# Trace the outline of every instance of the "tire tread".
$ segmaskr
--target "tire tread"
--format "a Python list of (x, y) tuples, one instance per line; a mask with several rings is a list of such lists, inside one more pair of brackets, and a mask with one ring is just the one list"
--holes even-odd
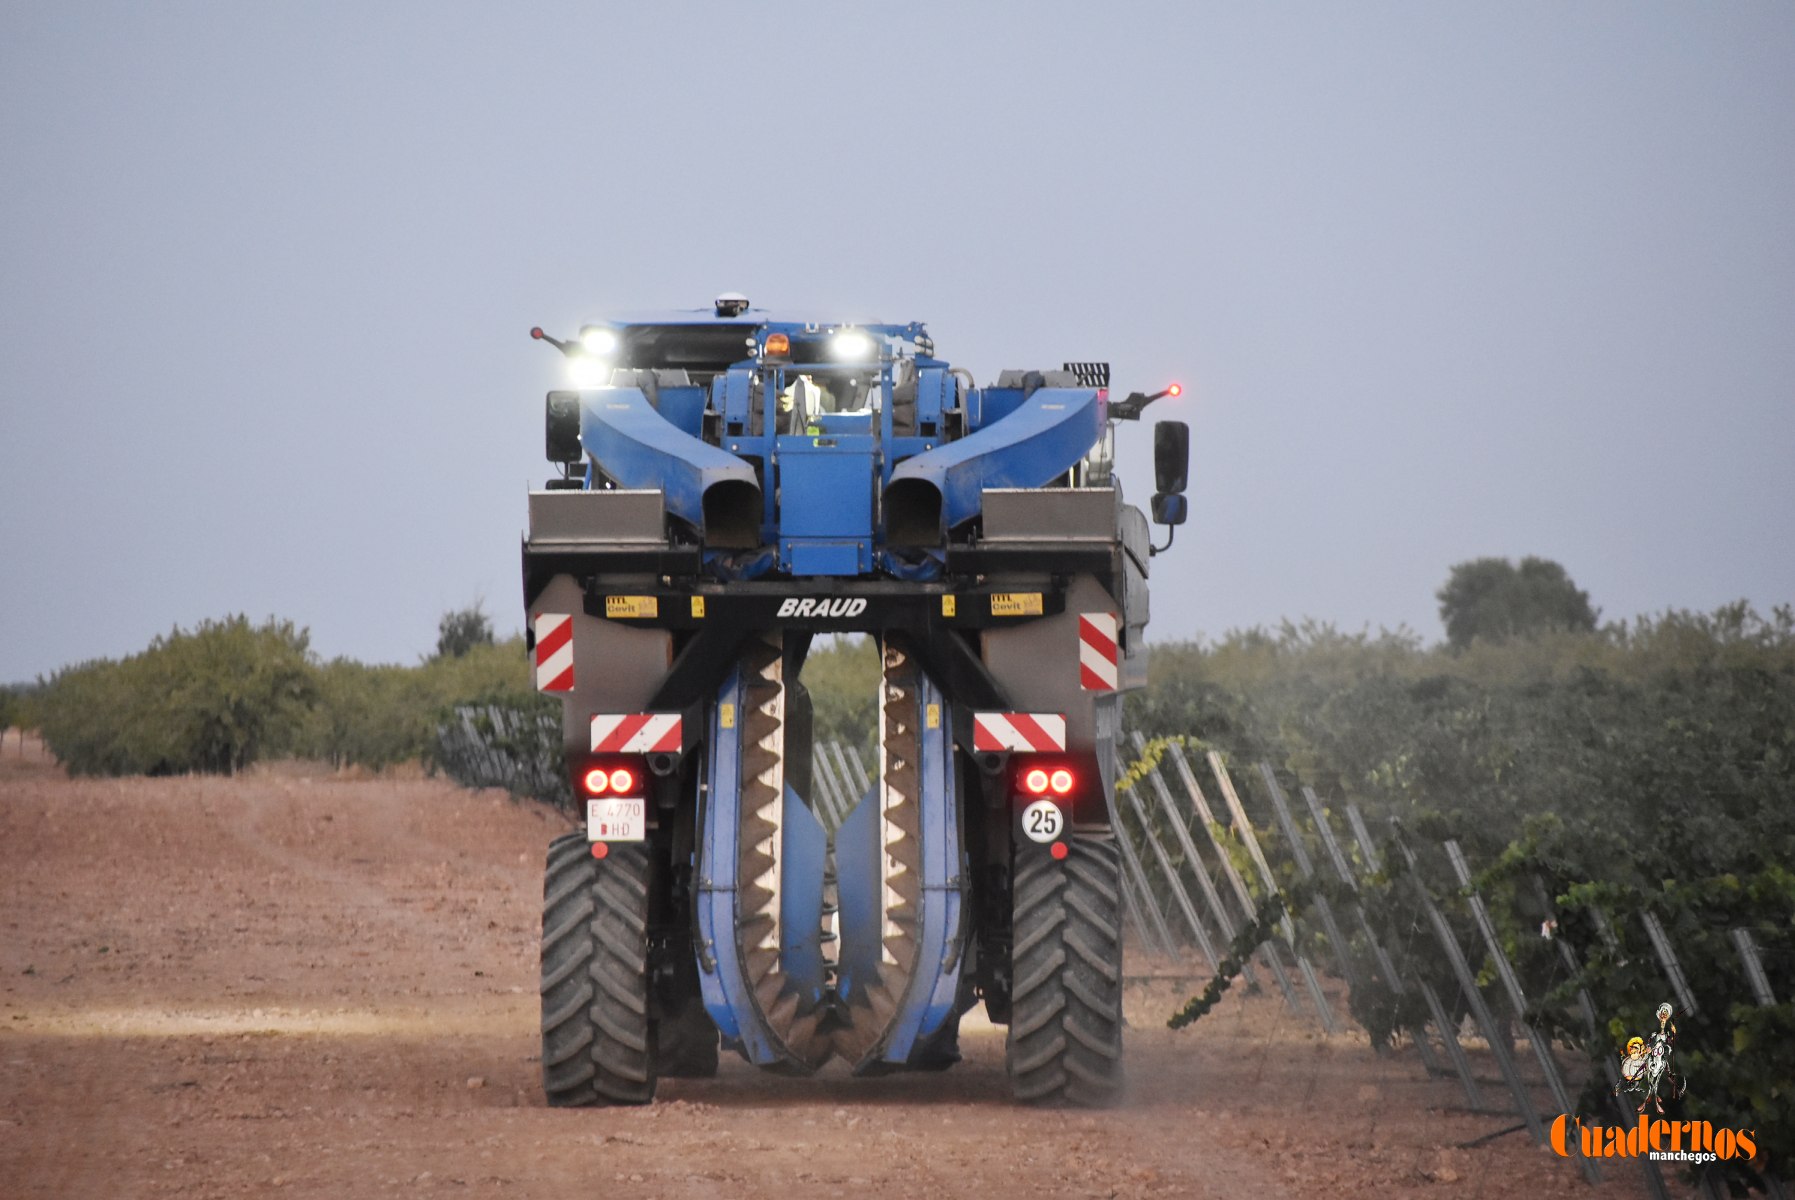
[(1114, 1101), (1122, 1082), (1121, 941), (1120, 859), (1116, 844), (1110, 837), (1075, 837), (1068, 840), (1071, 854), (1062, 862), (1032, 852), (1018, 857), (1013, 888), (1012, 1015), (1006, 1045), (1006, 1064), (1016, 1100), (1047, 1106), (1097, 1107)]
[(556, 839), (549, 848), (545, 872), (541, 976), (543, 1081), (549, 1105), (559, 1107), (647, 1103), (653, 1099), (657, 1080), (650, 1057), (647, 963), (648, 851), (643, 844), (613, 844), (602, 864), (593, 858), (583, 833), (573, 832)]

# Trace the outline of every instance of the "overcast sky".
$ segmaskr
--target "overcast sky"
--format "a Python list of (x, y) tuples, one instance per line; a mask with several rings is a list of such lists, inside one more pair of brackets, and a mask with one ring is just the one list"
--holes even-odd
[[(1193, 425), (1192, 521), (1155, 565), (1152, 636), (1165, 640), (1302, 615), (1441, 635), (1433, 594), (1455, 561), (1536, 553), (1560, 560), (1608, 618), (1750, 598), (1762, 609), (1795, 600), (1795, 4), (1328, 4), (881, 5), (5, 4), (0, 34), (0, 681), (140, 649), (157, 632), (238, 611), (307, 625), (320, 654), (407, 663), (430, 651), (442, 612), (482, 599), (503, 632), (521, 626), (517, 555), (528, 487), (543, 480), (541, 396), (561, 381), (559, 359), (526, 336), (532, 323), (565, 332), (610, 310), (704, 305), (719, 290), (742, 290), (760, 305), (928, 322), (942, 354), (988, 381), (999, 369), (1108, 358), (1119, 390), (1183, 381), (1186, 395), (1156, 409)], [(1146, 427), (1124, 429), (1130, 497), (1150, 492)]]

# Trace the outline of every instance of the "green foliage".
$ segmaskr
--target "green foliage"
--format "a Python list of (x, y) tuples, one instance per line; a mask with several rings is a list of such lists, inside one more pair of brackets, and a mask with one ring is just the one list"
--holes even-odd
[[(1529, 816), (1552, 813), (1560, 821), (1549, 848), (1562, 859), (1560, 876), (1643, 878), (1731, 869), (1742, 860), (1795, 862), (1795, 811), (1784, 799), (1795, 791), (1795, 614), (1781, 607), (1766, 621), (1742, 603), (1708, 614), (1671, 613), (1585, 635), (1550, 632), (1458, 653), (1423, 646), (1408, 633), (1348, 634), (1314, 623), (1232, 633), (1219, 642), (1155, 646), (1149, 687), (1129, 697), (1125, 725), (1150, 737), (1193, 733), (1237, 762), (1268, 761), (1331, 794), (1349, 794), (1373, 817), (1399, 816), (1424, 837), (1457, 835), (1474, 860), (1490, 861), (1521, 833)], [(1702, 832), (1672, 843), (1651, 835), (1666, 826)]]
[(484, 613), (482, 603), (476, 602), (472, 607), (448, 612), (440, 620), (436, 658), (462, 658), (478, 646), (493, 646), (495, 639), (490, 618)]
[(77, 774), (157, 774), (236, 771), (287, 740), (293, 725), (316, 699), (306, 633), (276, 619), (255, 627), (240, 615), (157, 638), (146, 651), (119, 662), (101, 661), (66, 669), (47, 682), (38, 703), (38, 725), (48, 747), (67, 768)]
[(1598, 613), (1591, 607), (1587, 593), (1578, 589), (1560, 564), (1530, 555), (1517, 566), (1504, 558), (1480, 558), (1455, 565), (1437, 595), (1450, 646), (1462, 649), (1477, 640), (1502, 641), (1518, 636), (1547, 631), (1594, 632)]
[(377, 768), (418, 756), (423, 737), (422, 718), (427, 702), (415, 685), (421, 669), (389, 665), (366, 665), (340, 657), (316, 668), (317, 702), (301, 724), (291, 748), (294, 756), (328, 762), (339, 768), (353, 764)]
[[(1419, 858), (1413, 875), (1385, 847), (1383, 873), (1361, 869), (1356, 901), (1405, 980), (1428, 979), (1449, 1006), (1464, 1002), (1414, 898), (1417, 885), (1434, 897), (1500, 1022), (1513, 1018), (1463, 894), (1437, 844), (1454, 837), (1480, 874), (1474, 881), (1531, 1006), (1527, 1017), (1588, 1051), (1594, 1080), (1583, 1111), (1607, 1103), (1603, 1059), (1618, 1053), (1620, 1037), (1647, 1029), (1652, 1007), (1672, 995), (1640, 916), (1656, 913), (1700, 1003), (1697, 1015), (1680, 1017), (1676, 1067), (1692, 1079), (1680, 1116), (1757, 1129), (1774, 1165), (1795, 1160), (1795, 922), (1795, 648), (1795, 610), (1780, 606), (1766, 619), (1741, 602), (1707, 614), (1674, 612), (1585, 633), (1556, 628), (1454, 649), (1426, 647), (1407, 633), (1349, 634), (1316, 623), (1232, 633), (1218, 643), (1155, 647), (1151, 685), (1130, 698), (1126, 726), (1152, 736), (1192, 734), (1240, 765), (1264, 760), (1333, 797), (1354, 800), (1377, 830), (1399, 817)], [(1414, 988), (1395, 996), (1366, 965), (1368, 948), (1349, 923), (1346, 931), (1366, 982), (1349, 1000), (1355, 1016), (1378, 1042), (1422, 1023)], [(1264, 836), (1274, 872), (1317, 962), (1332, 961), (1315, 938), (1280, 835)], [(1778, 1005), (1758, 1008), (1727, 930), (1751, 929)], [(1244, 801), (1263, 830), (1273, 823), (1255, 771), (1234, 771)], [(1587, 993), (1601, 1028), (1587, 1025), (1578, 993)], [(1227, 985), (1214, 983), (1193, 1009), (1205, 1010)], [(1542, 922), (1556, 922), (1557, 941), (1540, 936)], [(1252, 948), (1236, 944), (1228, 958), (1237, 965)]]
[(535, 707), (541, 700), (531, 688), (523, 640), (474, 642), (458, 655), (435, 657), (418, 666), (366, 665), (341, 658), (320, 665), (310, 654), (307, 634), (287, 622), (272, 620), (256, 627), (240, 616), (171, 632), (139, 654), (117, 661), (96, 661), (65, 669), (43, 683), (34, 701), (35, 721), (52, 753), (74, 774), (105, 775), (235, 772), (261, 758), (292, 756), (378, 768), (409, 760), (430, 760), (437, 729), (454, 704), (476, 701)]
[(1311, 899), (1314, 891), (1313, 887), (1297, 887), (1288, 892), (1274, 893), (1263, 900), (1250, 921), (1238, 931), (1204, 991), (1192, 997), (1167, 1020), (1167, 1027), (1174, 1030), (1190, 1025), (1212, 1010), (1243, 971), (1246, 962), (1260, 945), (1272, 937), (1288, 911), (1299, 908)]
[(451, 708), (460, 703), (491, 702), (517, 705), (538, 705), (541, 699), (530, 686), (527, 656), (521, 637), (501, 642), (476, 643), (459, 655), (434, 657), (415, 667), (364, 664), (339, 658), (317, 668), (319, 702), (303, 724), (290, 753), (343, 766), (353, 764), (379, 768), (419, 758), (432, 763), (437, 728)]
[(863, 755), (871, 754), (877, 742), (877, 707), (881, 674), (877, 644), (871, 637), (837, 638), (826, 644), (820, 641), (813, 646), (802, 671), (802, 681), (810, 693), (813, 706), (813, 736), (816, 743), (835, 741), (858, 748)]

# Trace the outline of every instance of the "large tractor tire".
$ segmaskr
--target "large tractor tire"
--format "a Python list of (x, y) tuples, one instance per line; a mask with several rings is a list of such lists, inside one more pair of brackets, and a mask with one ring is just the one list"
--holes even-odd
[(647, 932), (649, 861), (646, 843), (613, 843), (603, 861), (594, 859), (585, 834), (576, 832), (554, 839), (547, 854), (541, 951), (542, 1062), (545, 1093), (551, 1106), (565, 1107), (649, 1103), (655, 1094), (657, 1078), (651, 1059)]
[(1017, 858), (1012, 896), (1012, 1007), (1006, 1045), (1006, 1065), (1016, 1100), (1039, 1105), (1101, 1106), (1113, 1100), (1122, 1081), (1122, 938), (1120, 860), (1113, 838), (1068, 838), (1069, 855), (1058, 862), (1035, 846)]

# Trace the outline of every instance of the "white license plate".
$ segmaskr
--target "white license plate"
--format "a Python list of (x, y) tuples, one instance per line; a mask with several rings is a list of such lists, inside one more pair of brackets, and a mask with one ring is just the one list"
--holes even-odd
[(595, 798), (587, 800), (588, 841), (642, 841), (645, 837), (645, 800), (641, 798)]

